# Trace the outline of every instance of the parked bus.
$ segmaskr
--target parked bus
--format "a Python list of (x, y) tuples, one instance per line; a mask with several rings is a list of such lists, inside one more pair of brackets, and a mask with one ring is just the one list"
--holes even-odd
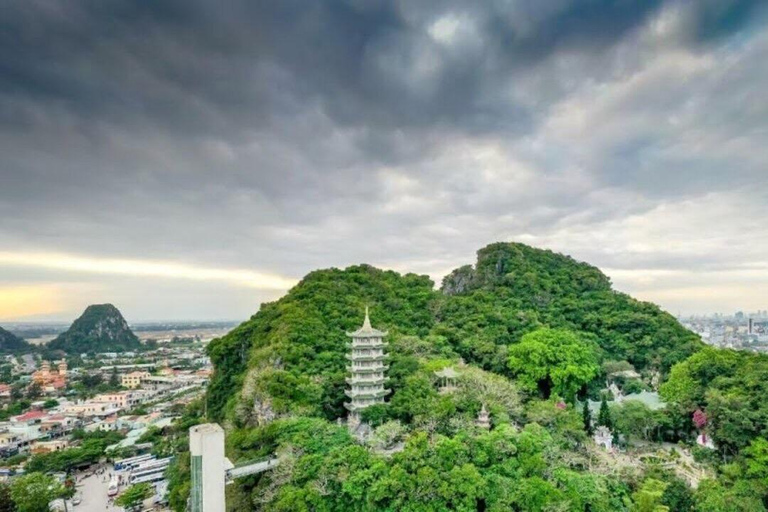
[(152, 454), (144, 454), (124, 459), (114, 462), (114, 470), (119, 471), (125, 469), (130, 469), (137, 464), (155, 458)]

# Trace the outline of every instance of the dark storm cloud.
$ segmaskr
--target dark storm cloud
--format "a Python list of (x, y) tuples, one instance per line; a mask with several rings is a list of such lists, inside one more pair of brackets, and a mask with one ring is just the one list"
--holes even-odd
[[(3, 6), (0, 21), (0, 241), (2, 247), (81, 253), (97, 256), (174, 259), (230, 267), (253, 267), (297, 277), (314, 267), (367, 261), (435, 273), (467, 260), (485, 242), (527, 235), (552, 244), (560, 230), (616, 229), (611, 222), (654, 213), (661, 203), (765, 183), (766, 73), (765, 2), (741, 0), (364, 1), (239, 1), (212, 3), (201, 0), (134, 2), (12, 0)], [(687, 265), (689, 254), (625, 257), (634, 265)], [(613, 266), (624, 254), (605, 255), (584, 246), (582, 255)], [(743, 200), (760, 208), (764, 202), (749, 192)], [(374, 238), (375, 244), (349, 242)]]
[[(218, 6), (209, 2), (180, 0), (151, 2), (12, 2), (4, 7), (0, 45), (0, 86), (4, 92), (3, 113), (6, 121), (31, 123), (34, 112), (13, 104), (11, 98), (48, 103), (70, 109), (87, 121), (145, 122), (180, 133), (237, 135), (242, 128), (264, 127), (274, 115), (290, 115), (297, 108), (319, 100), (337, 122), (401, 127), (446, 122), (484, 130), (533, 121), (533, 113), (484, 101), (482, 95), (511, 79), (509, 73), (520, 72), (559, 51), (596, 53), (611, 46), (658, 9), (662, 1), (516, 2), (405, 2), (399, 5), (388, 2), (227, 2)], [(756, 11), (759, 1), (703, 1), (690, 3), (689, 31), (697, 37), (721, 35), (740, 29)], [(465, 14), (475, 20), (480, 46), (475, 52), (447, 53), (430, 40), (423, 28), (450, 11)], [(415, 67), (423, 57), (442, 67), (420, 85)]]

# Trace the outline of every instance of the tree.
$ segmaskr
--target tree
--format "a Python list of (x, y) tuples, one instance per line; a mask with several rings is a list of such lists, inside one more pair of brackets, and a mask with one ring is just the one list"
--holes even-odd
[(693, 414), (692, 419), (693, 423), (698, 430), (702, 432), (702, 438), (705, 443), (706, 441), (706, 432), (705, 430), (708, 420), (706, 413), (700, 409), (697, 409)]
[(751, 442), (750, 446), (743, 450), (743, 454), (745, 458), (746, 468), (746, 472), (749, 477), (760, 479), (768, 484), (768, 441), (763, 438), (757, 438)]
[(15, 503), (11, 495), (11, 489), (9, 485), (5, 483), (0, 483), (0, 512), (16, 512), (17, 508)]
[(388, 449), (395, 445), (403, 436), (405, 432), (405, 429), (399, 421), (394, 420), (385, 423), (376, 428), (372, 435), (367, 441), (369, 445), (375, 449), (381, 450)]
[(28, 399), (34, 400), (38, 398), (42, 395), (42, 386), (36, 381), (34, 381), (28, 386), (26, 395)]
[(109, 386), (113, 388), (116, 388), (120, 386), (120, 380), (119, 380), (117, 368), (113, 368), (109, 381)]
[(613, 422), (610, 410), (605, 397), (603, 397), (600, 407), (598, 417), (598, 426), (604, 426), (610, 429), (613, 428)]
[(588, 399), (585, 399), (583, 404), (582, 415), (584, 425), (584, 429), (588, 435), (592, 435), (594, 431), (592, 424), (592, 417), (591, 412), (589, 408), (589, 403)]
[(538, 391), (547, 399), (553, 392), (571, 402), (579, 390), (597, 376), (599, 369), (596, 344), (582, 334), (570, 330), (542, 328), (525, 335), (518, 344), (510, 346), (509, 351), (508, 367), (522, 385), (530, 391)]
[(668, 506), (662, 505), (662, 498), (665, 490), (668, 484), (657, 479), (649, 478), (643, 482), (642, 486), (636, 492), (632, 494), (632, 501), (631, 512), (666, 512), (670, 510)]
[(693, 510), (694, 502), (693, 493), (687, 483), (679, 478), (673, 477), (664, 491), (662, 499), (662, 503), (668, 507), (670, 511), (679, 512), (689, 512)]
[(628, 436), (632, 436), (646, 440), (650, 440), (654, 431), (659, 424), (657, 414), (653, 411), (643, 402), (636, 400), (626, 400), (613, 410), (612, 417), (612, 422), (617, 430)]
[(762, 502), (760, 494), (746, 481), (741, 480), (736, 482), (732, 487), (727, 487), (719, 481), (711, 480), (704, 480), (697, 490), (695, 497), (696, 504), (695, 511), (700, 512), (759, 512), (767, 510)]
[(61, 484), (54, 478), (38, 472), (33, 472), (17, 478), (11, 485), (11, 496), (17, 507), (18, 512), (48, 512), (49, 508), (49, 503), (63, 494), (65, 490)]
[(58, 406), (59, 404), (58, 400), (53, 399), (49, 399), (44, 402), (43, 407), (45, 409), (50, 409)]
[(142, 484), (137, 484), (130, 487), (121, 494), (115, 501), (116, 504), (130, 510), (141, 506), (145, 500), (151, 496), (151, 485), (148, 483), (140, 483)]

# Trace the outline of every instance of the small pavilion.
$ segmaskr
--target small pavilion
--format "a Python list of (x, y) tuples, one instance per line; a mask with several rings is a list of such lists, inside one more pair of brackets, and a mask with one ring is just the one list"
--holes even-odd
[(455, 391), (457, 388), (457, 381), (460, 375), (453, 367), (446, 367), (441, 370), (433, 372), (438, 379), (439, 393), (449, 393)]

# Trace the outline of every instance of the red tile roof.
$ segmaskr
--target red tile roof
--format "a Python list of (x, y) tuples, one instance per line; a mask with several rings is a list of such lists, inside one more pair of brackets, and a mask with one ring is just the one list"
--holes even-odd
[(48, 414), (45, 412), (37, 410), (33, 411), (29, 411), (26, 413), (13, 417), (12, 420), (18, 422), (25, 422), (45, 418)]

